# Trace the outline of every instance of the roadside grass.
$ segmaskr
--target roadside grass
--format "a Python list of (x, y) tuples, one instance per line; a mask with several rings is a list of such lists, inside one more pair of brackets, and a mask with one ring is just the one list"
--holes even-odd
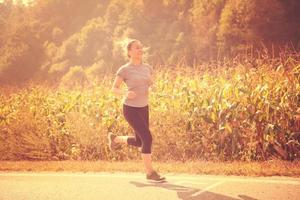
[[(154, 166), (160, 173), (179, 173), (209, 175), (224, 175), (247, 176), (283, 176), (300, 177), (300, 161), (296, 161), (292, 162), (276, 160), (270, 160), (272, 161), (258, 162), (223, 162), (199, 161), (177, 162), (173, 161), (167, 162), (155, 162)], [(135, 161), (59, 161), (0, 161), (0, 171), (5, 172), (65, 172), (138, 172), (143, 172), (144, 168), (141, 160)]]

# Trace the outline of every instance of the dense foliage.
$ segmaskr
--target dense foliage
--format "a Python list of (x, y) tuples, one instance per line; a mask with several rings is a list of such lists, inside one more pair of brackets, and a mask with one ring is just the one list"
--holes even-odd
[(278, 56), (285, 44), (293, 51), (299, 51), (300, 21), (300, 2), (296, 0), (184, 0), (177, 1), (173, 0), (91, 0), (87, 1), (77, 0), (32, 0), (30, 4), (26, 6), (22, 4), (20, 0), (14, 4), (12, 0), (4, 0), (0, 5), (0, 84), (18, 84), (29, 80), (58, 82), (66, 75), (65, 81), (73, 77), (74, 68), (90, 80), (101, 79), (105, 73), (114, 71), (125, 61), (122, 48), (126, 38), (137, 38), (150, 47), (146, 53), (150, 64), (175, 65), (186, 62), (189, 66), (210, 60), (221, 60), (225, 57), (233, 57), (241, 53), (257, 57), (257, 50), (262, 50), (268, 51), (270, 55)]

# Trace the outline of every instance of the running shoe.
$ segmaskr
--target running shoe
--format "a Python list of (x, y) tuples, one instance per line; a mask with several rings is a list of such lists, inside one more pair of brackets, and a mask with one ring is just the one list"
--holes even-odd
[(117, 143), (114, 141), (117, 136), (114, 134), (110, 132), (108, 134), (108, 142), (109, 148), (112, 152), (113, 151), (121, 149), (121, 144)]
[(146, 178), (148, 181), (157, 182), (164, 182), (166, 181), (165, 177), (160, 176), (156, 171), (154, 171), (150, 174), (148, 174), (147, 173)]

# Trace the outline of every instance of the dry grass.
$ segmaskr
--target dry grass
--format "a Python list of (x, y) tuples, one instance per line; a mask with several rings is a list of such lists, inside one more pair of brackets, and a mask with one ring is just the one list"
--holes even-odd
[[(154, 165), (161, 173), (177, 173), (200, 174), (223, 175), (253, 176), (285, 176), (300, 177), (300, 161), (290, 162), (285, 161), (273, 160), (274, 161), (258, 162), (206, 162), (202, 161), (192, 162), (169, 162), (163, 163), (159, 162), (155, 162)], [(44, 172), (50, 171), (53, 172), (59, 171), (76, 172), (115, 172), (119, 171), (126, 172), (143, 172), (143, 166), (141, 161), (112, 162), (108, 161), (14, 161), (2, 161), (0, 164), (0, 171), (21, 171)]]

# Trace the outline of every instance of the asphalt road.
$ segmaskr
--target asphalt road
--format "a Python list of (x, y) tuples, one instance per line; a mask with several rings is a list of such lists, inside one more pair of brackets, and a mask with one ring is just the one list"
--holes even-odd
[(62, 172), (52, 173), (38, 173), (0, 172), (0, 200), (97, 200), (175, 200), (179, 199), (184, 200), (209, 200), (213, 199), (218, 200), (252, 200), (256, 199), (263, 200), (300, 200), (300, 178), (276, 177), (247, 177), (225, 176), (203, 176), (183, 174), (165, 174), (168, 181), (164, 183), (150, 183), (145, 180), (145, 176), (140, 173), (68, 173)]

